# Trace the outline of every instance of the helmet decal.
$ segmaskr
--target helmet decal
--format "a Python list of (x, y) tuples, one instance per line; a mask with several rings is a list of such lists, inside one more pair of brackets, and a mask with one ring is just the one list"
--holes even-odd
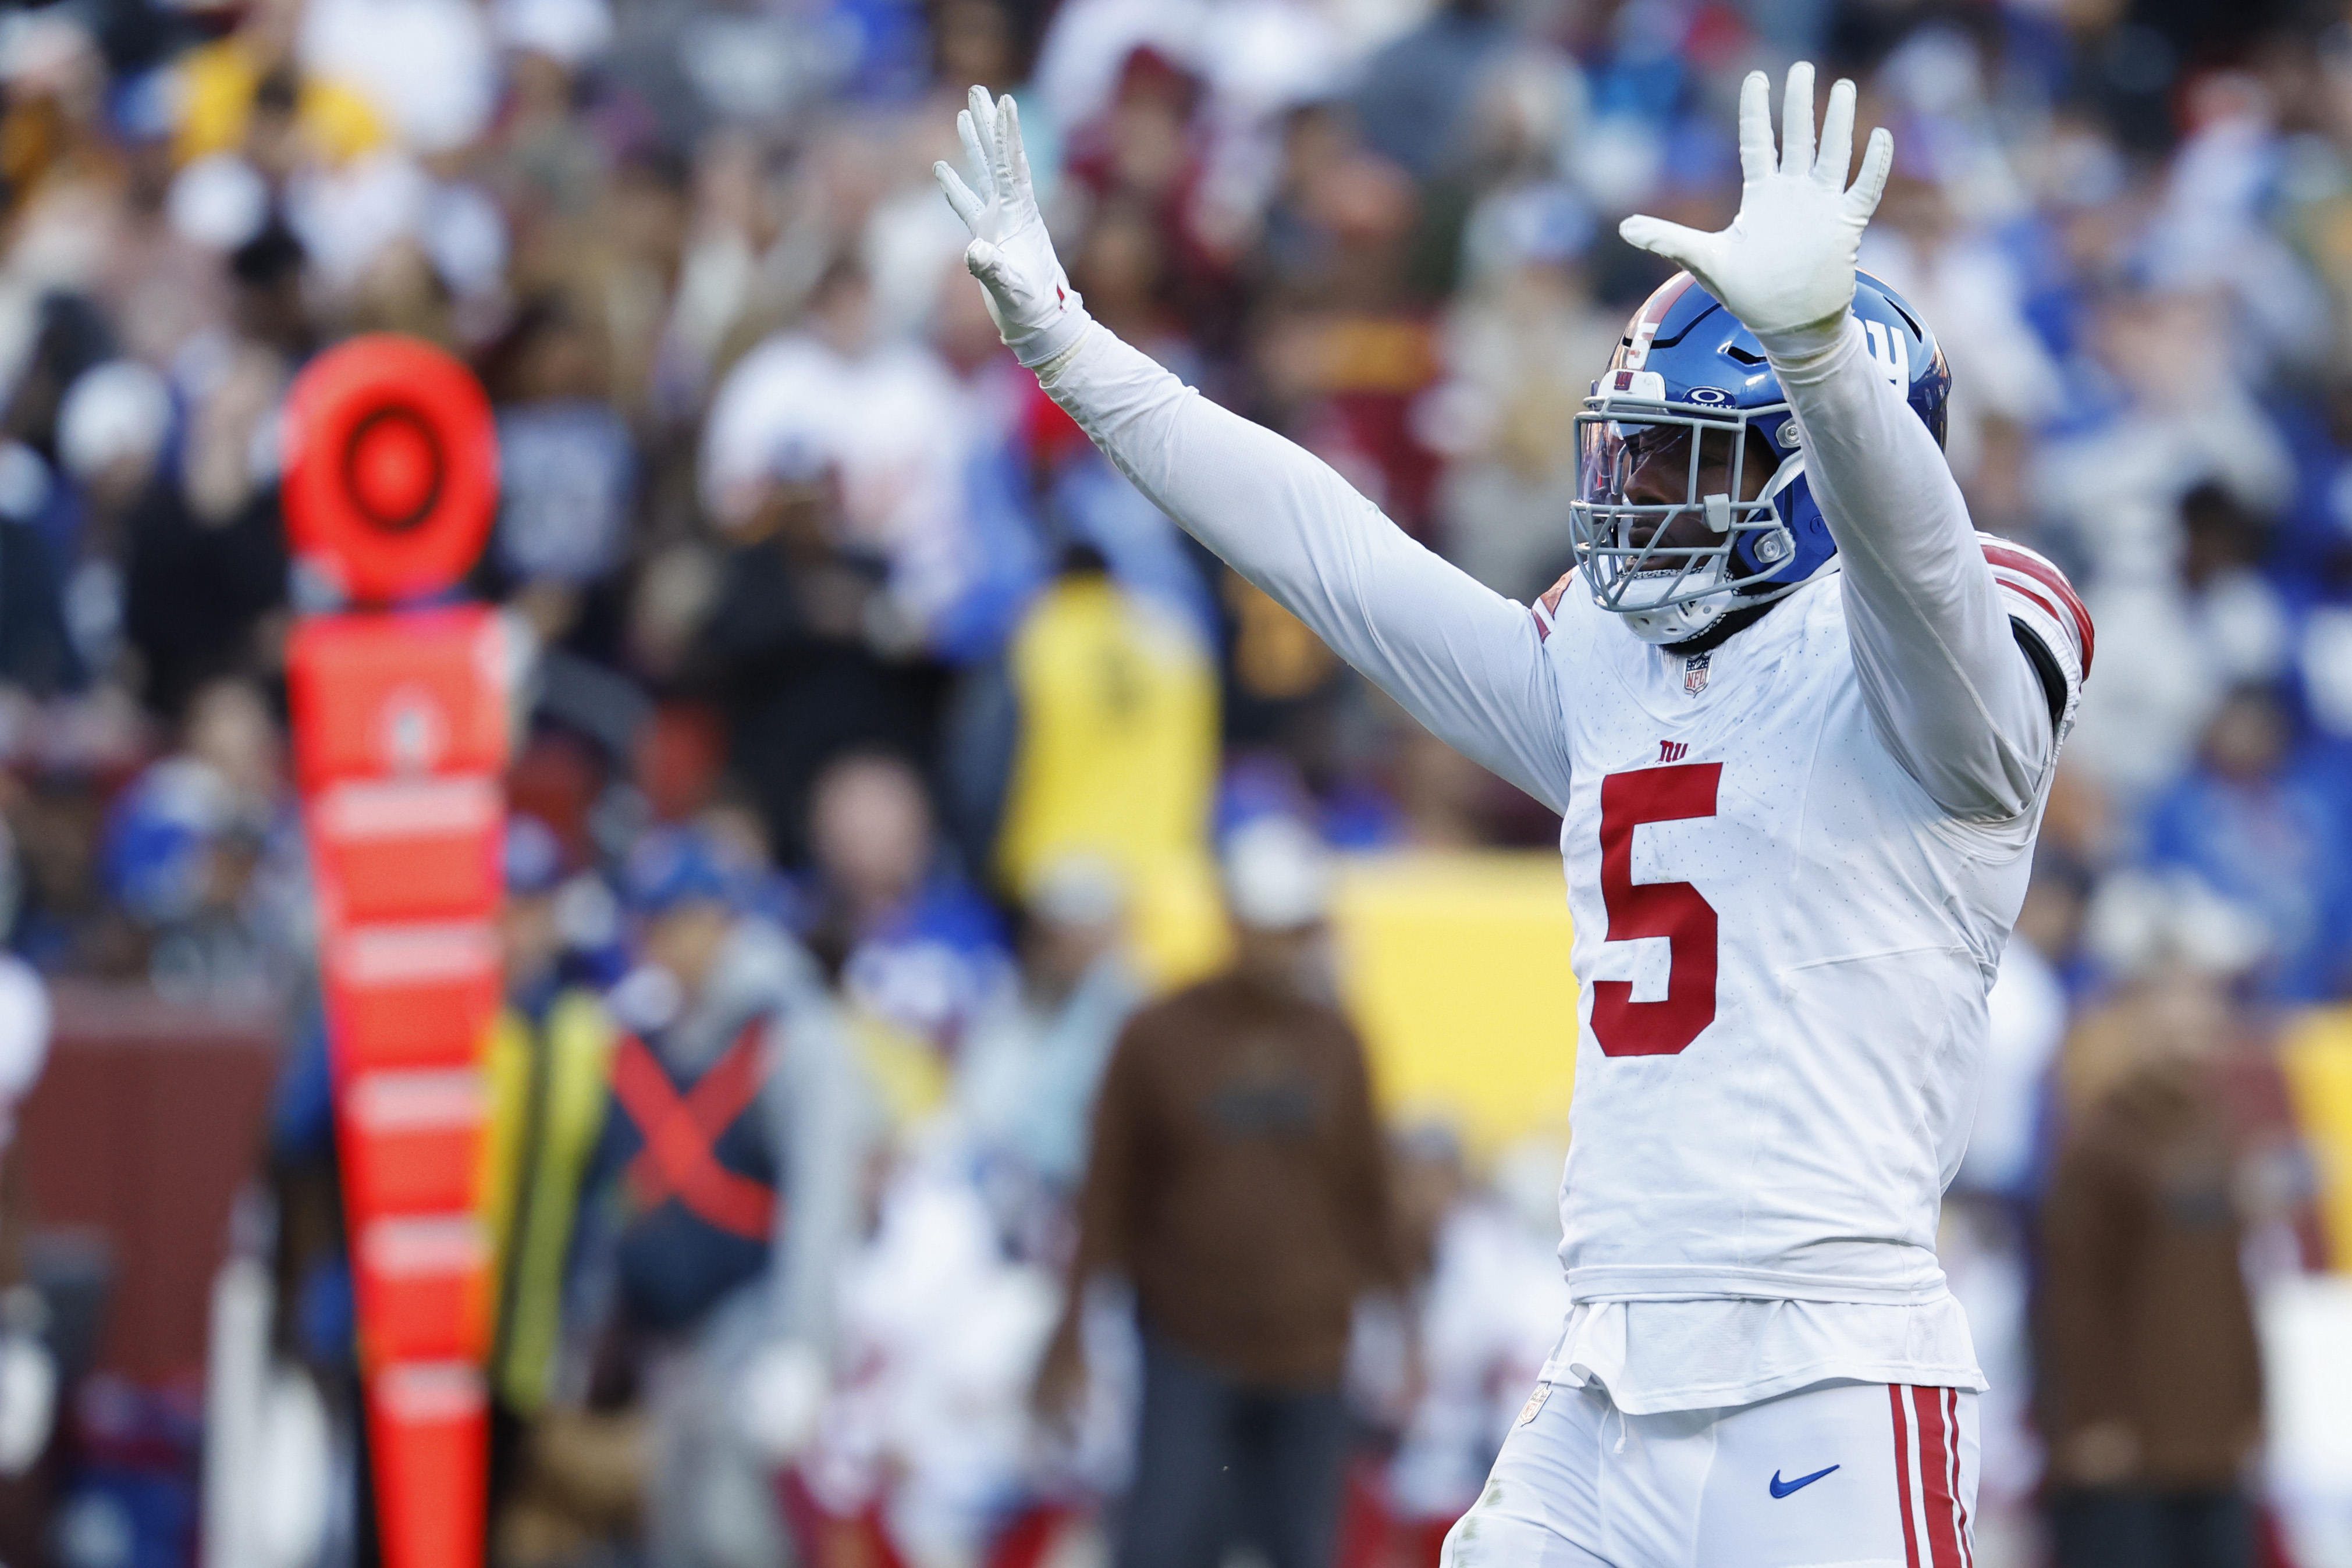
[(1622, 367), (1630, 371), (1639, 371), (1645, 363), (1657, 326), (1654, 321), (1637, 321), (1633, 325), (1626, 340), (1621, 361)]
[[(1695, 286), (1696, 280), (1687, 273), (1681, 273), (1650, 295), (1630, 323), (1617, 356), (1613, 359), (1612, 368), (1636, 371), (1644, 369), (1662, 323), (1682, 294)], [(1664, 346), (1673, 347), (1678, 337)]]
[(1890, 333), (1885, 323), (1878, 320), (1864, 320), (1866, 350), (1873, 361), (1882, 366), (1891, 384), (1906, 391), (1911, 381), (1908, 342), (1900, 332)]

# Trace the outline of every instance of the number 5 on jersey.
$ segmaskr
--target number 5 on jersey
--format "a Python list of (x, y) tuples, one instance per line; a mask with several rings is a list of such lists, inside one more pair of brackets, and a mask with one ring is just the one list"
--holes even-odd
[(1591, 1027), (1604, 1054), (1612, 1057), (1679, 1054), (1717, 1016), (1717, 915), (1706, 899), (1687, 882), (1635, 883), (1633, 878), (1633, 831), (1643, 824), (1716, 816), (1721, 763), (1649, 768), (1606, 776), (1601, 782), (1601, 892), (1608, 917), (1607, 943), (1662, 937), (1669, 942), (1670, 969), (1666, 997), (1658, 1001), (1634, 1002), (1631, 980), (1594, 980)]

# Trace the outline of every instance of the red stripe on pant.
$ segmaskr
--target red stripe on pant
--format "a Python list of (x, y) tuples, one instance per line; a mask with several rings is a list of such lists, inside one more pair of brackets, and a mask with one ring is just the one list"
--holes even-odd
[(1915, 1526), (1910, 1483), (1910, 1443), (1902, 1385), (1889, 1385), (1895, 1449), (1895, 1469), (1906, 1553), (1906, 1568), (1921, 1568)]
[(1950, 1439), (1952, 1494), (1961, 1551), (1965, 1568), (1973, 1568), (1973, 1546), (1965, 1496), (1959, 1437), (1958, 1393), (1957, 1389), (1948, 1388), (1944, 1391)]
[(1947, 1420), (1945, 1407), (1947, 1391), (1939, 1388), (1913, 1388), (1913, 1405), (1919, 1422), (1923, 1500), (1933, 1568), (1964, 1568), (1954, 1497), (1953, 1472), (1957, 1450), (1956, 1437)]

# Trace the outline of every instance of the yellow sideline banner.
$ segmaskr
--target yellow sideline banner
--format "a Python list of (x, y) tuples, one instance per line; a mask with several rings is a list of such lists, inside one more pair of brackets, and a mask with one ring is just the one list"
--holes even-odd
[(2352, 1006), (2308, 1011), (2288, 1027), (2280, 1047), (2281, 1066), (2292, 1097), (2295, 1117), (2315, 1166), (2320, 1209), (2328, 1248), (2328, 1266), (2337, 1271), (2352, 1271)]
[(1576, 1055), (1577, 992), (1570, 967), (1570, 925), (1559, 858), (1550, 852), (1457, 852), (1352, 856), (1342, 861), (1331, 914), (1344, 1001), (1366, 1039), (1383, 1109), (1393, 1121), (1440, 1120), (1455, 1128), (1475, 1160), (1530, 1134), (1565, 1142)]

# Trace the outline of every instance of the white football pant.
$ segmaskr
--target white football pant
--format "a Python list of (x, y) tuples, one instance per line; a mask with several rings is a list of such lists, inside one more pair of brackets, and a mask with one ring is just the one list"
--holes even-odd
[(1440, 1568), (1968, 1568), (1979, 1453), (1976, 1394), (1954, 1389), (1832, 1382), (1745, 1406), (1627, 1416), (1600, 1388), (1539, 1384), (1507, 1437), (1480, 1500), (1447, 1535)]

